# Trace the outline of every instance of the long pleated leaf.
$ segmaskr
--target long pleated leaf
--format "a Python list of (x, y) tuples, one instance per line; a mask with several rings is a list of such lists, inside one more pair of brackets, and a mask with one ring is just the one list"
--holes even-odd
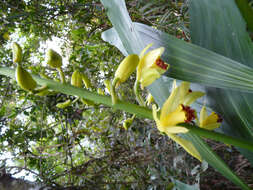
[[(193, 43), (194, 43), (211, 50), (228, 57), (250, 67), (253, 67), (253, 46), (250, 38), (246, 30), (246, 24), (237, 7), (235, 2), (230, 0), (211, 0), (213, 1), (205, 0), (192, 0), (190, 4), (190, 17), (191, 21), (190, 28)], [(226, 134), (246, 139), (253, 142), (253, 101), (252, 94), (221, 89), (211, 88), (207, 88), (208, 96), (211, 101), (211, 106), (223, 116), (229, 125), (223, 125), (222, 129)], [(253, 165), (253, 154), (245, 150), (239, 149), (249, 160)]]
[[(253, 114), (251, 107), (253, 99), (251, 98), (251, 94), (243, 93), (245, 94), (239, 93), (233, 90), (239, 87), (237, 85), (234, 89), (227, 92), (229, 96), (233, 94), (238, 97), (233, 102), (231, 105), (231, 101), (226, 98), (220, 98), (223, 97), (228, 97), (224, 93), (218, 92), (216, 88), (208, 88), (207, 91), (209, 95), (208, 102), (216, 102), (212, 106), (212, 108), (219, 112), (223, 117), (230, 121), (229, 123), (233, 123), (234, 127), (230, 127), (225, 121), (222, 129), (226, 134), (242, 138), (251, 139), (252, 133), (252, 125), (249, 124), (252, 123), (253, 117), (250, 116)], [(162, 46), (166, 47), (165, 52), (166, 56), (163, 58), (168, 62), (169, 59), (165, 58), (171, 55), (178, 54), (178, 52), (172, 50), (177, 45), (170, 40), (173, 39), (176, 41), (182, 41), (171, 37), (171, 36), (156, 30), (148, 26), (139, 23), (135, 23), (135, 27), (140, 35), (142, 40), (147, 44), (153, 42), (154, 44), (154, 48)], [(168, 75), (178, 79), (186, 80), (201, 83), (206, 85), (210, 84), (210, 82), (205, 69), (201, 70), (197, 70), (195, 67), (191, 67), (183, 62), (170, 61), (171, 67), (173, 68), (169, 70)], [(103, 38), (110, 43), (118, 47), (121, 52), (126, 52), (126, 51), (123, 45), (117, 45), (119, 38), (116, 30), (113, 28), (103, 33)], [(253, 165), (253, 155), (246, 150), (240, 149), (240, 150), (244, 155)], [(223, 86), (222, 81), (220, 84), (220, 79), (216, 79), (218, 80), (212, 85), (216, 87)], [(231, 107), (235, 107), (231, 109), (221, 110), (217, 108), (224, 108), (224, 105)], [(151, 88), (156, 88), (156, 85), (151, 85)], [(152, 91), (155, 93), (159, 91), (159, 89)], [(245, 116), (241, 118), (237, 113)], [(208, 74), (212, 77), (213, 73)], [(199, 75), (204, 76), (199, 78), (198, 74)], [(248, 51), (243, 51), (249, 54), (250, 55)], [(201, 60), (198, 64), (202, 64)], [(246, 41), (251, 42), (247, 39), (246, 37)], [(191, 61), (190, 56), (188, 61)], [(169, 43), (172, 46), (168, 46)], [(216, 101), (217, 98), (220, 101)], [(236, 126), (242, 126), (239, 128)], [(233, 51), (231, 54), (234, 55)], [(197, 74), (195, 77), (195, 72)], [(248, 96), (250, 98), (245, 98)], [(212, 33), (216, 34), (217, 32)], [(195, 71), (192, 73), (190, 72)]]
[[(199, 83), (208, 86), (244, 91), (253, 92), (253, 69), (242, 64), (238, 62), (225, 57), (208, 50), (192, 44), (185, 42), (165, 33), (156, 30), (148, 26), (139, 23), (135, 23), (134, 27), (143, 41), (144, 45), (146, 45), (150, 43), (154, 43), (153, 48), (160, 46), (165, 47), (165, 52), (163, 55), (163, 59), (167, 61), (171, 66), (169, 72), (169, 76), (182, 80)], [(117, 33), (115, 29), (111, 29), (103, 34), (103, 39), (114, 45), (116, 45), (122, 52), (126, 52), (121, 44), (115, 42), (117, 38)], [(127, 51), (133, 53), (139, 53), (137, 52)]]
[[(220, 159), (220, 158), (217, 154), (213, 152), (209, 146), (200, 138), (197, 136), (196, 135), (187, 133), (185, 136), (189, 137), (188, 138), (194, 145), (196, 147), (203, 158), (205, 160), (213, 167), (215, 168), (223, 175), (228, 178), (243, 189), (250, 189), (247, 185), (242, 182), (235, 174), (231, 172), (230, 168), (228, 168), (224, 161)], [(222, 170), (220, 170), (217, 168), (222, 168)], [(226, 175), (229, 174), (229, 177)]]
[[(119, 36), (121, 40), (120, 40), (127, 53), (130, 54), (136, 53), (138, 54), (142, 51), (143, 47), (144, 47), (143, 42), (139, 36), (140, 35), (136, 32), (134, 24), (132, 22), (127, 10), (124, 0), (100, 0), (107, 12), (107, 14), (111, 22), (114, 26), (117, 26), (117, 34), (118, 34), (114, 39), (116, 39), (118, 35)], [(134, 43), (131, 43), (133, 39)]]
[[(171, 51), (164, 54), (170, 53), (164, 57), (167, 62), (171, 63), (173, 60), (175, 67), (170, 71), (178, 76), (184, 75), (180, 71), (184, 72), (188, 75), (189, 79), (194, 80), (189, 77), (189, 75), (194, 76), (196, 79), (199, 75), (191, 70), (193, 66), (199, 67), (198, 66), (200, 63), (199, 71), (203, 73), (203, 71), (207, 65), (201, 67), (201, 64), (206, 64), (202, 62), (197, 64), (196, 63), (197, 59), (202, 59), (202, 61), (208, 61), (209, 59), (204, 59), (198, 56), (193, 56), (196, 59), (189, 59), (190, 54), (197, 54), (201, 52), (215, 62), (210, 62), (217, 66), (220, 58), (222, 63), (228, 64), (232, 67), (225, 68), (227, 69), (222, 68), (222, 71), (230, 71), (234, 69), (232, 68), (238, 67), (240, 73), (239, 76), (239, 83), (243, 83), (243, 80), (240, 79), (244, 74), (249, 75), (249, 71), (251, 72), (252, 69), (243, 66), (239, 63), (231, 60), (207, 50), (198, 47), (181, 41), (167, 35), (166, 35), (170, 40), (166, 41), (166, 52), (169, 47)], [(141, 48), (145, 45), (151, 41), (158, 44), (159, 43), (165, 44), (164, 39), (166, 38), (162, 38), (160, 33), (157, 34), (158, 38), (154, 40), (153, 35), (147, 36), (145, 40), (143, 40), (143, 35), (139, 35), (136, 29), (136, 26), (132, 23), (125, 6), (124, 0), (100, 0), (106, 8), (109, 17), (115, 29), (117, 35), (113, 34), (111, 35), (107, 33), (104, 37), (106, 36), (111, 38), (104, 40), (109, 41), (115, 41), (115, 38), (120, 38), (117, 40), (121, 40), (121, 47), (128, 53), (139, 53)], [(200, 153), (204, 158), (210, 158), (207, 159), (208, 163), (214, 167), (226, 177), (236, 184), (244, 189), (250, 189), (232, 172), (226, 165), (206, 144), (200, 143), (200, 145), (194, 142), (203, 142), (200, 137), (196, 136), (188, 136), (193, 142)], [(226, 88), (230, 88), (233, 83), (227, 82), (231, 79), (238, 80), (238, 75), (234, 76), (230, 74), (225, 76), (224, 81), (220, 81), (218, 82), (227, 84)], [(189, 60), (193, 63), (189, 67), (187, 66), (182, 69), (180, 66), (176, 66), (176, 64), (185, 63), (187, 65)], [(215, 67), (206, 71), (206, 75), (211, 72), (215, 72), (216, 68)], [(215, 84), (214, 82), (208, 84), (218, 85), (217, 80)], [(244, 88), (238, 87), (237, 89), (244, 90), (248, 91)], [(151, 34), (155, 31), (148, 27), (151, 31)], [(156, 95), (155, 99), (159, 99), (159, 95)], [(221, 73), (218, 72), (217, 75), (221, 77)], [(211, 76), (210, 80), (216, 81)], [(181, 57), (182, 53), (187, 57)], [(180, 48), (184, 48), (186, 46), (183, 52)], [(207, 79), (202, 75), (203, 80)], [(249, 82), (247, 76), (245, 79)], [(145, 41), (148, 37), (149, 41)], [(136, 38), (140, 38), (137, 41)]]

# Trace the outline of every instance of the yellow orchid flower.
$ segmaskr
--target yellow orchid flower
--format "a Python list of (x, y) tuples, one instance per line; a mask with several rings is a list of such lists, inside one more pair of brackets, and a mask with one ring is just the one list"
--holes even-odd
[(200, 118), (198, 123), (199, 127), (209, 130), (213, 130), (219, 127), (220, 127), (222, 120), (220, 116), (214, 112), (212, 112), (208, 117), (207, 111), (205, 106), (203, 106), (200, 113)]
[(142, 89), (146, 86), (150, 85), (153, 81), (159, 78), (161, 74), (162, 74), (168, 69), (169, 65), (166, 63), (160, 58), (164, 51), (164, 47), (161, 47), (148, 52), (148, 53), (145, 54), (145, 53), (152, 45), (153, 44), (149, 44), (141, 53), (139, 57), (140, 57), (140, 60), (137, 69), (137, 81), (139, 81), (141, 85)]
[(174, 134), (181, 133), (187, 133), (188, 129), (181, 126), (177, 126), (177, 124), (186, 122), (189, 123), (193, 121), (196, 117), (196, 112), (189, 105), (195, 101), (199, 98), (205, 94), (197, 91), (193, 93), (189, 88), (190, 83), (186, 82), (182, 82), (180, 86), (176, 88), (176, 84), (174, 83), (172, 92), (169, 97), (164, 104), (161, 110), (160, 118), (158, 118), (157, 113), (158, 111), (155, 105), (152, 106), (153, 113), (153, 117), (156, 123), (158, 130), (165, 133), (172, 139), (179, 144), (190, 154), (201, 161), (201, 157), (191, 142), (181, 138)]

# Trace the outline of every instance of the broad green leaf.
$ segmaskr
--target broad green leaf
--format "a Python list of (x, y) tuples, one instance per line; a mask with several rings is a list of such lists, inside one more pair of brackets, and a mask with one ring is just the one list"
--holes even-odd
[[(105, 8), (107, 12), (107, 14), (111, 22), (114, 26), (117, 25), (117, 31), (122, 43), (128, 54), (133, 54), (131, 53), (139, 54), (142, 50), (144, 46), (142, 41), (135, 29), (127, 10), (124, 0), (101, 0), (101, 2)], [(119, 25), (118, 23), (125, 23)], [(131, 43), (133, 39), (134, 43)]]
[[(226, 0), (214, 0), (211, 2), (207, 0), (193, 0), (190, 4), (190, 17), (192, 22), (190, 26), (192, 41), (194, 43), (211, 50), (235, 60), (240, 62), (245, 65), (253, 67), (253, 46), (250, 38), (246, 30), (246, 25), (234, 1)], [(252, 94), (227, 90), (212, 88), (207, 88), (208, 95), (211, 103), (211, 106), (224, 117), (228, 125), (223, 125), (222, 130), (227, 134), (247, 139), (253, 143), (253, 103)], [(253, 154), (245, 150), (240, 150), (249, 160), (253, 165)]]
[[(236, 175), (237, 174), (232, 173), (229, 167), (227, 167), (226, 163), (222, 160), (220, 158), (217, 154), (213, 152), (211, 148), (200, 138), (197, 136), (193, 134), (188, 133), (184, 135), (188, 140), (192, 140), (191, 141), (198, 150), (201, 155), (205, 161), (206, 161), (213, 167), (217, 170), (223, 175), (228, 178), (243, 189), (250, 189), (247, 185), (242, 182)], [(229, 173), (229, 177), (227, 176)], [(208, 151), (208, 155), (207, 153)]]
[[(235, 73), (230, 73), (226, 75), (227, 72), (236, 70), (247, 75), (250, 74), (247, 72), (253, 69), (241, 65), (241, 64), (202, 48), (189, 44), (170, 36), (166, 35), (169, 40), (165, 41), (167, 39), (161, 35), (158, 31), (156, 36), (148, 35), (144, 41), (143, 39), (143, 34), (139, 35), (142, 37), (142, 42), (140, 43), (140, 37), (137, 41), (135, 37), (139, 37), (135, 27), (132, 23), (123, 0), (100, 0), (106, 8), (109, 17), (118, 35), (122, 42), (123, 46), (127, 53), (140, 53), (140, 48), (145, 48), (141, 44), (149, 43), (151, 41), (155, 43), (165, 43), (166, 53), (165, 51), (166, 56), (162, 57), (171, 64), (172, 64), (171, 75), (174, 74), (178, 78), (181, 76), (184, 81), (184, 74), (188, 75), (188, 80), (194, 80), (193, 76), (196, 78), (201, 78), (202, 80), (206, 80), (205, 76), (211, 73), (217, 78), (220, 77), (224, 79), (222, 82), (214, 79), (210, 76), (209, 80), (210, 80), (216, 85), (223, 83), (227, 84), (226, 88), (230, 88), (236, 84), (229, 80), (239, 80), (240, 85), (245, 82), (241, 81)], [(203, 144), (201, 138), (197, 136), (190, 136), (189, 136), (203, 157), (207, 159), (208, 162), (226, 177), (236, 184), (244, 189), (249, 189), (226, 165), (206, 144)], [(218, 65), (219, 67), (220, 65), (221, 73), (216, 73)], [(156, 30), (151, 30), (151, 28), (147, 27), (153, 34)], [(198, 73), (196, 73), (193, 67), (198, 68)], [(159, 99), (158, 94), (155, 100)], [(118, 36), (114, 34), (114, 39)], [(201, 55), (206, 57), (199, 57), (201, 52)], [(204, 70), (206, 67), (211, 69)], [(214, 63), (213, 67), (209, 65)], [(149, 42), (145, 40), (149, 38)], [(196, 142), (200, 142), (199, 146)], [(207, 61), (210, 64), (206, 64)], [(225, 74), (225, 77), (221, 76)]]
[[(134, 26), (145, 45), (145, 46), (150, 43), (154, 43), (153, 49), (161, 46), (165, 47), (165, 51), (162, 57), (171, 66), (167, 74), (171, 77), (178, 79), (197, 83), (213, 87), (230, 89), (244, 91), (248, 91), (253, 92), (253, 73), (253, 69), (233, 60), (208, 50), (192, 44), (185, 42), (165, 33), (159, 31), (151, 27), (139, 23), (135, 23)], [(113, 45), (117, 45), (116, 40), (117, 37), (120, 38), (115, 29), (110, 29), (103, 34), (103, 39), (107, 41)], [(118, 45), (117, 47), (124, 53), (127, 49), (124, 50), (122, 46)]]

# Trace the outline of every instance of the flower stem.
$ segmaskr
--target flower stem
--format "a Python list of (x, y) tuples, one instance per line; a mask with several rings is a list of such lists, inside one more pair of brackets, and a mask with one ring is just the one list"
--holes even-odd
[(63, 72), (61, 67), (57, 68), (57, 69), (60, 75), (60, 79), (63, 84), (66, 83), (65, 78), (65, 76)]
[[(117, 104), (113, 104), (110, 96), (99, 95), (97, 92), (87, 90), (82, 88), (78, 88), (66, 83), (64, 84), (52, 80), (41, 78), (36, 75), (32, 75), (33, 79), (39, 84), (43, 86), (44, 85), (48, 86), (49, 89), (60, 92), (66, 94), (76, 96), (87, 99), (91, 101), (109, 106), (113, 108), (125, 111), (134, 114), (139, 117), (153, 119), (152, 112), (151, 110), (145, 107), (140, 106), (126, 102), (118, 100)], [(249, 150), (253, 152), (253, 143), (240, 139), (228, 136), (224, 134), (219, 133), (203, 129), (197, 126), (192, 125), (184, 123), (179, 126), (183, 126), (189, 129), (189, 133), (192, 133), (202, 137), (207, 138), (221, 142), (226, 144), (230, 144), (235, 146)], [(15, 79), (15, 70), (10, 68), (0, 67), (0, 74), (10, 77)]]
[(200, 127), (189, 124), (184, 123), (178, 125), (183, 126), (189, 130), (189, 133), (192, 133), (202, 137), (210, 139), (221, 142), (223, 143), (232, 145), (238, 147), (246, 149), (252, 152), (253, 152), (253, 144), (252, 142), (244, 141), (246, 140), (236, 138), (212, 131), (201, 128)]
[(136, 96), (136, 98), (138, 102), (141, 106), (145, 106), (144, 100), (143, 99), (140, 94), (139, 89), (139, 81), (136, 80), (134, 86), (134, 92)]
[(112, 101), (113, 105), (117, 103), (118, 98), (116, 92), (116, 87), (117, 83), (119, 80), (119, 78), (114, 78), (112, 83), (110, 83), (110, 92), (112, 99)]
[[(139, 117), (144, 118), (153, 119), (151, 110), (147, 108), (138, 106), (138, 105), (127, 102), (126, 102), (119, 100), (118, 99), (117, 104), (112, 104), (112, 101), (110, 96), (100, 95), (96, 92), (94, 91), (90, 91), (83, 88), (78, 88), (66, 83), (65, 84), (48, 79), (42, 78), (37, 75), (32, 74), (33, 79), (39, 84), (42, 86), (45, 85), (51, 90), (69, 95), (76, 96), (92, 101), (99, 104), (103, 104), (113, 108), (125, 111), (134, 114)], [(14, 79), (15, 79), (15, 70), (10, 68), (2, 67), (0, 67), (0, 74), (3, 75), (10, 77)]]
[(48, 86), (45, 85), (39, 88), (37, 88), (34, 90), (33, 91), (34, 94), (44, 91), (48, 89)]

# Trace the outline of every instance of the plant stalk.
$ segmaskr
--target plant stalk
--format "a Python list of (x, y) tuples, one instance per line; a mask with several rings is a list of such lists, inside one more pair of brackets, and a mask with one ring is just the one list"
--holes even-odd
[(141, 106), (145, 106), (144, 100), (143, 99), (140, 94), (139, 89), (139, 81), (137, 81), (137, 78), (134, 85), (134, 92), (136, 96), (136, 98), (138, 102)]
[[(83, 98), (93, 101), (99, 104), (103, 104), (111, 107), (117, 109), (122, 110), (134, 114), (139, 117), (151, 119), (153, 120), (152, 112), (150, 109), (130, 103), (118, 100), (117, 104), (113, 104), (110, 96), (99, 95), (97, 92), (87, 90), (82, 88), (78, 88), (66, 83), (65, 84), (57, 82), (52, 80), (41, 78), (38, 76), (32, 74), (33, 79), (39, 84), (43, 86), (46, 85), (49, 89), (69, 95), (77, 96)], [(184, 123), (179, 126), (183, 126), (189, 129), (189, 133), (195, 134), (201, 137), (207, 138), (227, 144), (228, 144), (249, 150), (253, 152), (253, 143), (240, 139), (228, 136), (224, 134), (219, 133), (200, 128), (200, 127)], [(0, 67), (0, 74), (10, 77), (15, 79), (15, 71), (16, 70), (4, 67)]]
[[(103, 104), (113, 108), (128, 112), (134, 114), (139, 117), (144, 118), (153, 119), (151, 110), (147, 108), (138, 106), (138, 105), (123, 101), (117, 100), (117, 104), (112, 105), (112, 101), (110, 96), (101, 95), (94, 91), (90, 91), (86, 89), (82, 88), (75, 87), (67, 83), (62, 84), (64, 83), (57, 82), (53, 80), (42, 78), (37, 75), (32, 74), (33, 79), (40, 85), (42, 86), (46, 86), (50, 89), (54, 91), (63, 93), (68, 95), (77, 96), (94, 102), (98, 104)], [(13, 78), (15, 81), (15, 70), (10, 68), (4, 67), (0, 67), (0, 74), (3, 75)]]
[(212, 131), (201, 128), (197, 126), (185, 123), (183, 123), (178, 125), (183, 126), (189, 130), (189, 133), (192, 133), (201, 137), (207, 138), (210, 139), (221, 142), (225, 144), (229, 144), (234, 146), (246, 149), (252, 152), (253, 152), (253, 144), (252, 142), (244, 141), (246, 140), (236, 138)]

